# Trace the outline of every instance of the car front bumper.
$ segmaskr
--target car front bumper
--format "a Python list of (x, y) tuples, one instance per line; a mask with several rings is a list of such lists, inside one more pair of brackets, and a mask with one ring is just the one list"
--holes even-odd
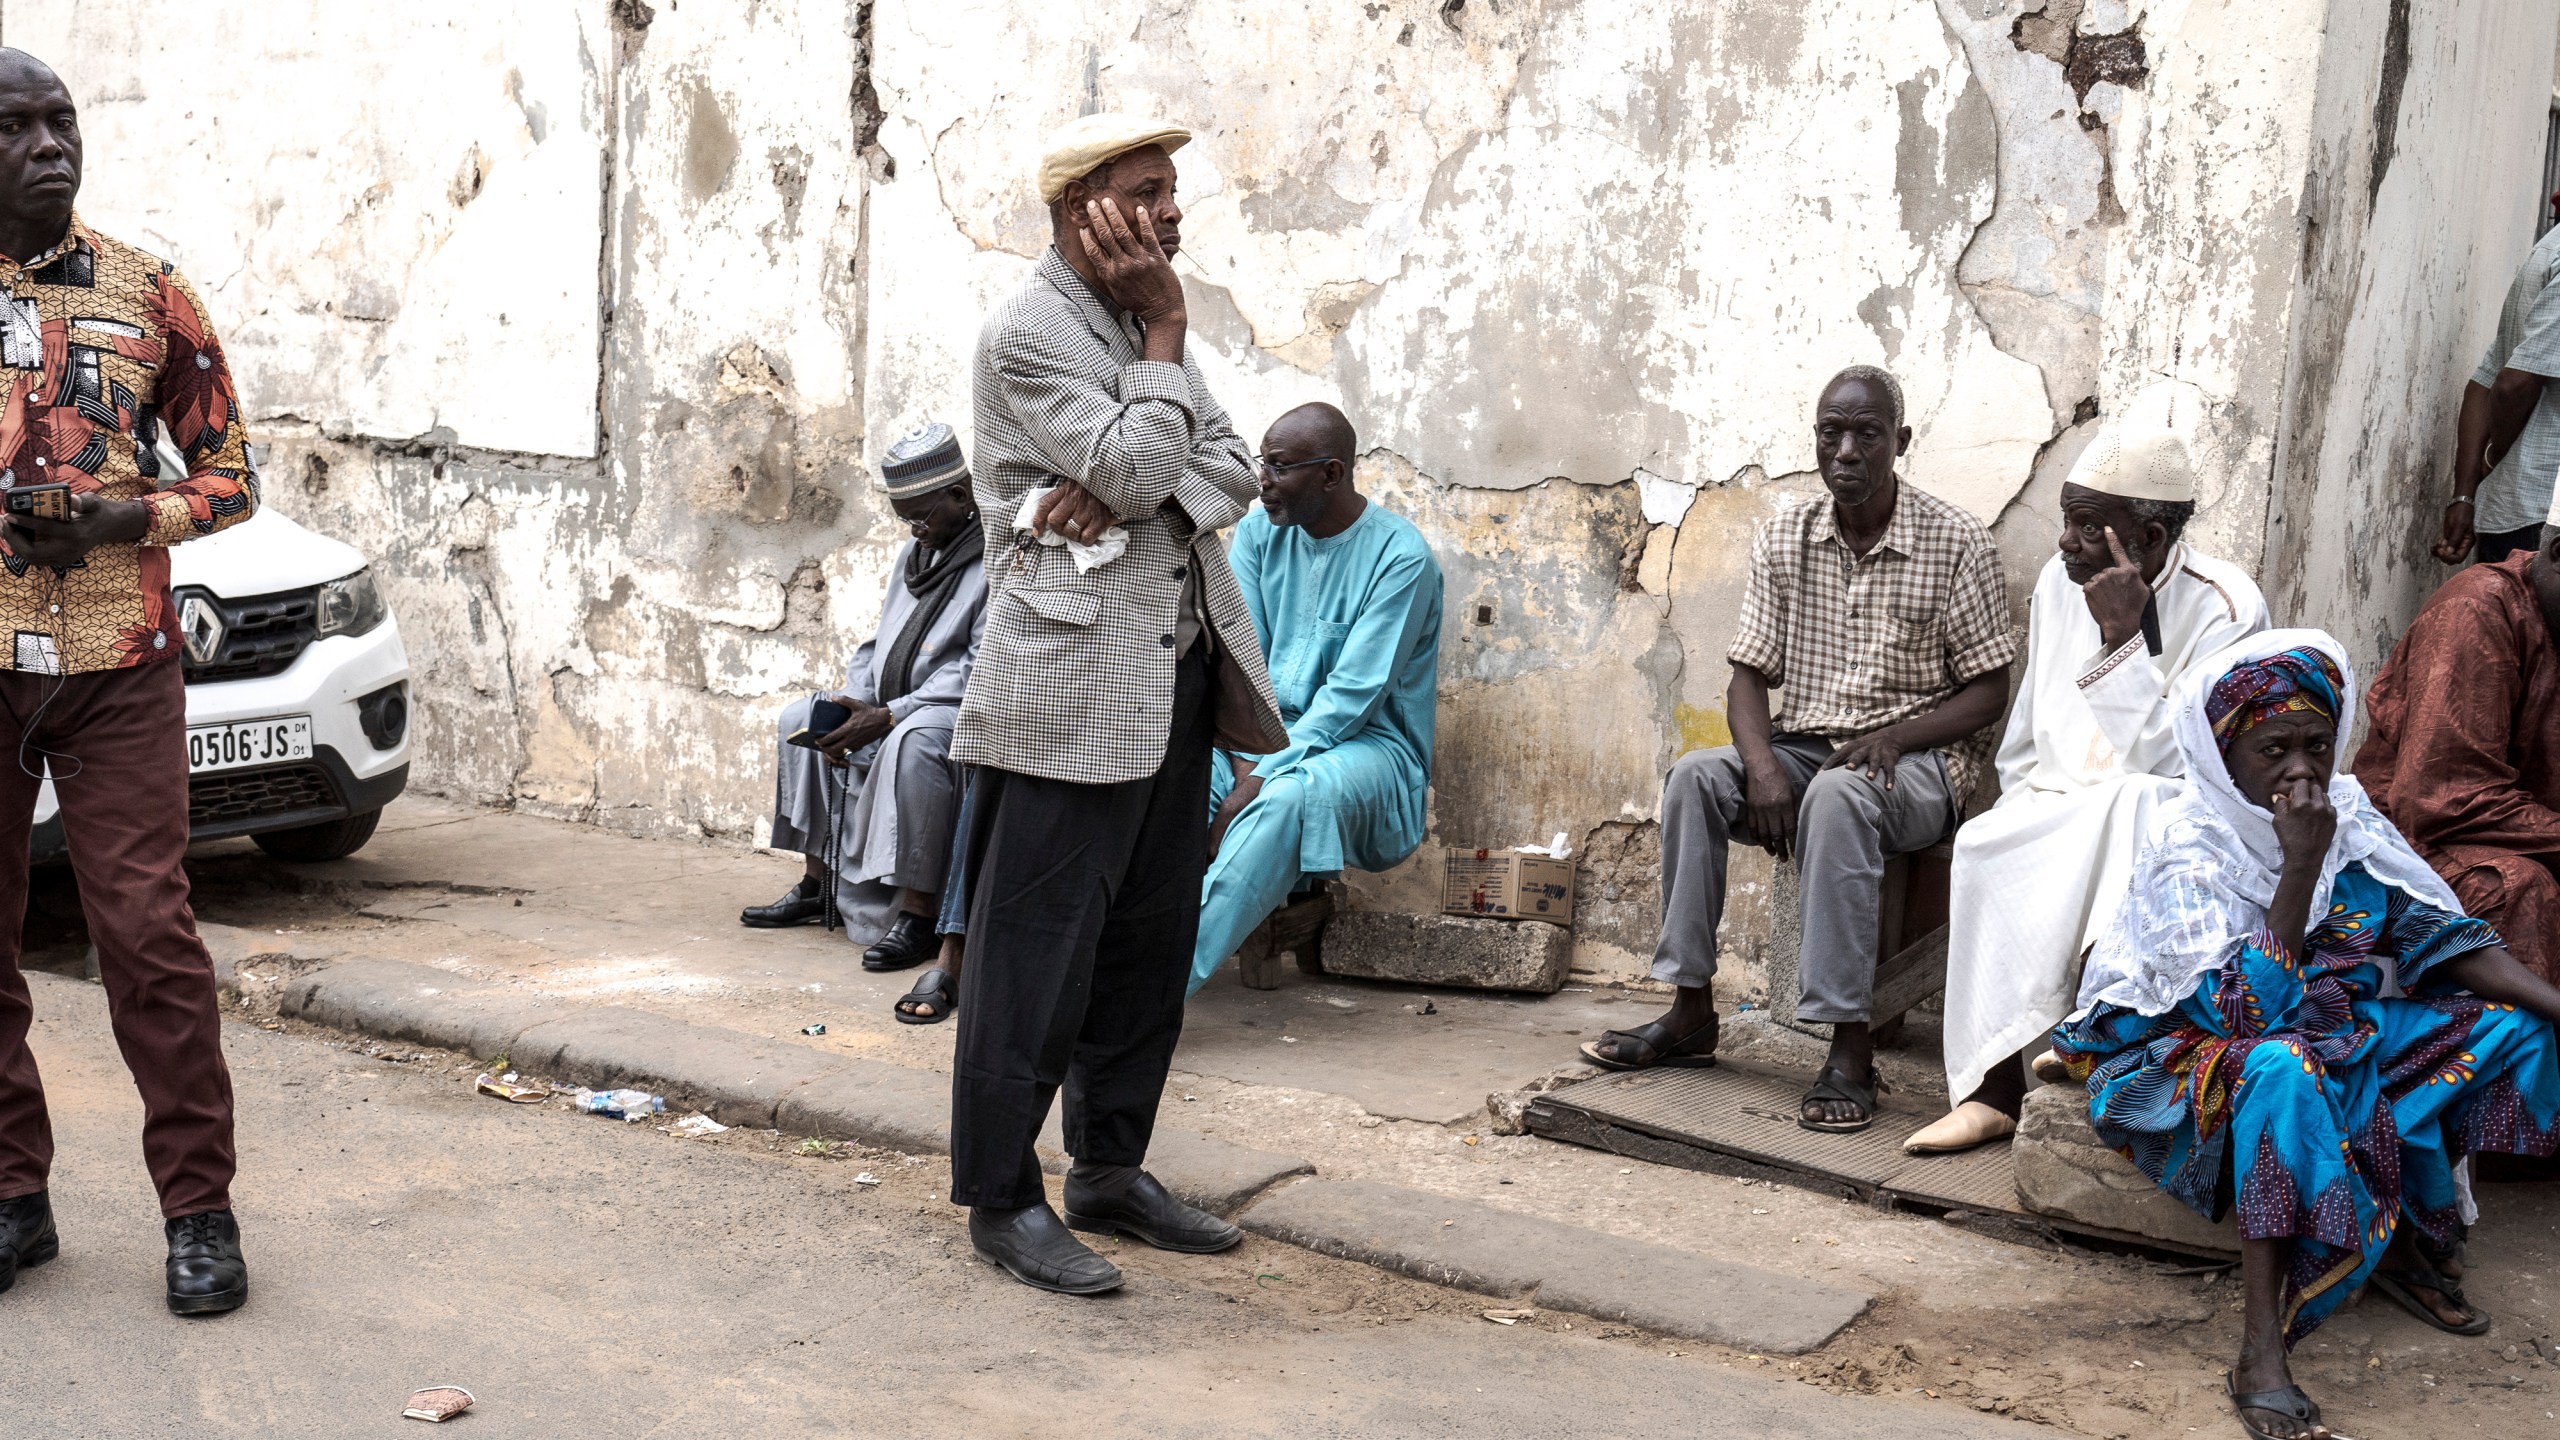
[[(190, 777), (191, 836), (198, 840), (294, 828), (381, 808), (401, 793), (407, 783), (415, 712), (408, 658), (395, 620), (389, 619), (362, 636), (334, 636), (314, 641), (279, 675), (187, 685), (187, 727), (309, 714), (312, 721), (313, 755), (309, 761), (211, 772)], [(392, 746), (377, 746), (365, 731), (358, 702), (394, 685), (402, 687), (409, 720)], [(31, 858), (39, 862), (62, 857), (67, 848), (53, 785), (48, 779), (37, 798)]]

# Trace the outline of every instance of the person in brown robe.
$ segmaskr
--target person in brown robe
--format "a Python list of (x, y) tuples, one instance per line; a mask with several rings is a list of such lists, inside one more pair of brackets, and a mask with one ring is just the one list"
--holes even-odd
[(2425, 605), (2372, 685), (2367, 705), (2372, 727), (2352, 769), (2376, 803), (2455, 892), (2469, 913), (2495, 926), (2515, 956), (2547, 980), (2560, 976), (2560, 737), (2560, 526), (2546, 526), (2540, 547), (2468, 569), (2448, 580)]

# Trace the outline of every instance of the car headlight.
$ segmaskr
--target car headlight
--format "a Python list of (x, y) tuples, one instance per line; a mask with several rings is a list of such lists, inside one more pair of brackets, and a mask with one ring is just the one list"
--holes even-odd
[(335, 635), (361, 635), (377, 627), (387, 617), (387, 610), (369, 570), (361, 570), (353, 575), (321, 585), (319, 592), (317, 634), (323, 638)]

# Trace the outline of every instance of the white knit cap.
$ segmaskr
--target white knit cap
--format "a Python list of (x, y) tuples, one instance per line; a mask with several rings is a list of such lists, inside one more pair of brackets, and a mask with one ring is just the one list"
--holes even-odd
[(1037, 179), (1042, 204), (1054, 204), (1069, 182), (1083, 178), (1097, 168), (1130, 151), (1153, 143), (1170, 154), (1191, 139), (1191, 132), (1184, 127), (1142, 117), (1107, 112), (1080, 117), (1059, 127), (1052, 135), (1039, 164)]
[(2186, 439), (2174, 425), (2175, 396), (2153, 399), (2139, 396), (2128, 414), (2110, 419), (2080, 454), (2069, 473), (2068, 483), (2126, 499), (2168, 502), (2194, 502), (2197, 496), (2196, 476)]

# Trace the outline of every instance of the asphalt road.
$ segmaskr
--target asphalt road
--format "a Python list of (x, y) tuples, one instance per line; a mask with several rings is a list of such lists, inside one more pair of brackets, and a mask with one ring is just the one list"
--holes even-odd
[(313, 1036), (226, 1027), (242, 1115), (243, 1174), (236, 1192), (254, 1274), (251, 1305), (231, 1317), (183, 1322), (161, 1306), (159, 1223), (137, 1151), (138, 1104), (117, 1058), (96, 987), (37, 973), (35, 1046), (53, 1098), (63, 1255), (0, 1298), (0, 1433), (11, 1437), (410, 1435), (400, 1405), (414, 1387), (459, 1383), (480, 1398), (455, 1434), (480, 1437), (906, 1435), (1389, 1436), (1697, 1433), (1766, 1437), (2055, 1435), (1930, 1401), (1840, 1395), (1786, 1379), (1782, 1363), (1692, 1353), (1552, 1314), (1513, 1328), (1485, 1322), (1482, 1301), (1259, 1240), (1209, 1259), (1114, 1249), (1132, 1281), (1116, 1298), (1078, 1302), (1031, 1292), (973, 1260), (939, 1162), (797, 1158), (768, 1133), (686, 1140), (605, 1119), (472, 1097), (467, 1077), (442, 1065), (395, 1065)]

